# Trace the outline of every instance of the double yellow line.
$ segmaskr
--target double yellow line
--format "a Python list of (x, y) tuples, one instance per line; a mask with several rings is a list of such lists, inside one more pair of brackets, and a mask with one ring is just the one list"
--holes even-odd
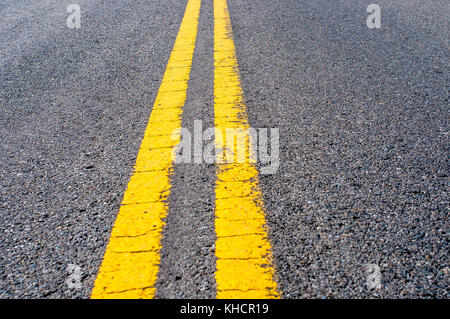
[[(91, 298), (153, 298), (156, 292), (155, 283), (157, 279), (160, 261), (161, 239), (165, 218), (169, 212), (168, 197), (171, 187), (170, 174), (173, 168), (174, 150), (180, 141), (180, 136), (172, 133), (181, 128), (182, 111), (185, 101), (195, 45), (201, 0), (188, 0), (186, 10), (160, 87), (149, 120), (139, 152), (134, 170), (123, 199), (92, 293)], [(216, 134), (216, 145), (225, 151), (216, 155), (218, 164), (216, 186), (215, 225), (217, 238), (216, 247), (216, 276), (218, 298), (279, 298), (272, 264), (271, 247), (267, 236), (261, 191), (259, 185), (257, 168), (249, 157), (251, 150), (250, 136), (246, 136), (245, 144), (236, 143), (235, 148), (247, 147), (245, 163), (227, 163), (223, 160), (226, 155), (225, 140)], [(215, 117), (215, 128), (223, 132), (228, 128), (245, 130), (249, 128), (240, 80), (228, 9), (226, 0), (214, 0), (214, 9)]]

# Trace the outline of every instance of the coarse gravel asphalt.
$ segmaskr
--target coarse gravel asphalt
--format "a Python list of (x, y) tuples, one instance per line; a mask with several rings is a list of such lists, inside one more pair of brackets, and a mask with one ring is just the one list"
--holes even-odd
[[(450, 5), (448, 1), (376, 0), (381, 9), (382, 28), (370, 30), (366, 25), (368, 1), (349, 0), (227, 0), (250, 125), (255, 128), (280, 128), (280, 167), (274, 175), (260, 175), (279, 288), (283, 298), (450, 298), (448, 179), (449, 82), (448, 51)], [(186, 0), (86, 0), (66, 1), (1, 0), (0, 15), (0, 298), (89, 298), (122, 197), (128, 183), (151, 109), (185, 10)], [(163, 238), (156, 298), (215, 298), (214, 164), (175, 164), (169, 214)], [(213, 2), (203, 0), (192, 69), (182, 125), (192, 131), (194, 119), (202, 119), (204, 128), (214, 125)], [(82, 9), (82, 29), (69, 29), (66, 24), (66, 6), (75, 1)], [(366, 264), (377, 264), (381, 269), (382, 289), (367, 289)], [(82, 267), (82, 289), (67, 288), (68, 263)]]

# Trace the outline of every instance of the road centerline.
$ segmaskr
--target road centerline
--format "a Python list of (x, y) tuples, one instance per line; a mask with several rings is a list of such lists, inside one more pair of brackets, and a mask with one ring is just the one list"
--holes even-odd
[(95, 299), (112, 298), (154, 298), (156, 290), (155, 285), (159, 269), (162, 231), (165, 225), (164, 220), (168, 212), (168, 205), (167, 201), (171, 187), (170, 173), (173, 167), (174, 152), (173, 147), (179, 143), (181, 135), (171, 134), (176, 130), (181, 128), (181, 118), (186, 96), (196, 39), (201, 0), (188, 0), (185, 12), (149, 119), (139, 151), (133, 173), (127, 186), (119, 212), (113, 228), (107, 248), (90, 297)]
[[(246, 134), (245, 143), (234, 142), (234, 150), (227, 150), (225, 140), (216, 136), (216, 145), (225, 152), (217, 154), (218, 169), (215, 188), (216, 196), (215, 205), (216, 253), (217, 261), (216, 268), (217, 298), (279, 298), (277, 285), (274, 279), (274, 269), (272, 265), (271, 245), (268, 239), (262, 196), (259, 184), (258, 171), (251, 157), (251, 137)], [(214, 93), (215, 127), (223, 133), (228, 129), (237, 129), (248, 130), (249, 126), (240, 78), (232, 33), (231, 23), (226, 0), (214, 0), (214, 52), (215, 74)], [(245, 152), (245, 163), (228, 163), (229, 153), (247, 146)]]

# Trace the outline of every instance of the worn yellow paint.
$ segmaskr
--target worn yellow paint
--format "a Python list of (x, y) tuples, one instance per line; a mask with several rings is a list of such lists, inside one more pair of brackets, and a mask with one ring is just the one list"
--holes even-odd
[(174, 147), (180, 142), (180, 136), (172, 133), (181, 127), (181, 121), (182, 109), (184, 105), (195, 45), (201, 0), (189, 0), (186, 9), (171, 55), (156, 98), (137, 158), (133, 174), (130, 180), (111, 234), (110, 239), (90, 298), (153, 298), (155, 294), (155, 287), (160, 261), (161, 235), (168, 210), (167, 201), (171, 186), (170, 173), (173, 165)]
[[(215, 72), (214, 98), (215, 106), (215, 126), (222, 134), (216, 134), (216, 146), (218, 150), (223, 149), (217, 154), (218, 168), (215, 192), (216, 196), (215, 209), (215, 226), (217, 238), (216, 247), (217, 267), (215, 275), (217, 284), (217, 298), (280, 298), (274, 279), (274, 269), (272, 265), (271, 245), (268, 238), (261, 192), (259, 185), (258, 171), (252, 158), (251, 134), (244, 134), (244, 139), (236, 139), (231, 148), (227, 148), (226, 135), (226, 128), (248, 132), (249, 126), (244, 102), (230, 20), (226, 0), (214, 0), (214, 50)], [(245, 147), (245, 162), (239, 161), (238, 154)]]

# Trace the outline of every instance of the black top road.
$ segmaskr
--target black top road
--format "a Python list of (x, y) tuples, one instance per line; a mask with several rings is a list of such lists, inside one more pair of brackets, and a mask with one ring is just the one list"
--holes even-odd
[[(279, 168), (272, 174), (260, 174), (259, 186), (264, 204), (264, 216), (277, 290), (282, 298), (450, 298), (448, 163), (449, 155), (449, 27), (450, 5), (447, 0), (364, 1), (360, 0), (202, 0), (189, 83), (183, 108), (182, 127), (194, 132), (194, 120), (202, 120), (203, 129), (215, 126), (215, 56), (215, 5), (227, 3), (247, 115), (251, 128), (279, 128)], [(195, 18), (184, 16), (188, 0), (41, 0), (0, 0), (0, 298), (90, 298), (122, 202), (172, 50), (183, 18), (187, 18), (186, 29)], [(217, 209), (215, 188), (217, 168), (213, 163), (173, 163), (167, 214), (161, 236), (157, 277), (154, 287), (156, 298), (215, 298), (218, 294), (219, 267)], [(381, 28), (369, 28), (367, 6), (374, 1), (380, 6)], [(66, 20), (72, 13), (65, 10), (74, 2), (81, 8), (81, 28), (70, 28)]]

